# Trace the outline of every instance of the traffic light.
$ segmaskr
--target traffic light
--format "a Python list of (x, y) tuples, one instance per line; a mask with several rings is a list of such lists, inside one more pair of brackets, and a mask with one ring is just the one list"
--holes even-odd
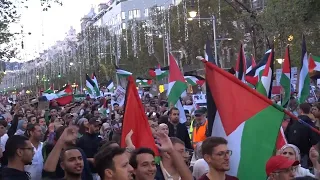
[(61, 78), (61, 74), (59, 72), (58, 77), (59, 78)]

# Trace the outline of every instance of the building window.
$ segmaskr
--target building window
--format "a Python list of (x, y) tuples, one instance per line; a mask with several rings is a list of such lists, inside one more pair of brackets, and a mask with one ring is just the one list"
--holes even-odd
[(116, 18), (117, 22), (121, 22), (121, 16), (120, 12), (117, 16), (117, 20)]
[(122, 20), (125, 20), (126, 19), (125, 14), (126, 16), (125, 12), (122, 12)]
[(133, 11), (131, 9), (129, 12), (129, 19), (133, 19)]
[(126, 28), (126, 23), (122, 23), (122, 29), (125, 30)]
[(132, 12), (134, 12), (133, 17), (136, 18), (140, 18), (141, 16), (140, 11), (141, 10), (137, 9)]
[(144, 16), (147, 17), (149, 16), (149, 9), (148, 8), (144, 10)]

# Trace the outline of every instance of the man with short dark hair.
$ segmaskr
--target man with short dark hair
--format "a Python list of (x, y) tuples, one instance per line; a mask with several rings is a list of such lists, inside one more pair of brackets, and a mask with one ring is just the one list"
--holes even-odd
[(95, 170), (95, 169), (93, 165), (94, 163), (93, 159), (95, 154), (98, 152), (99, 146), (102, 139), (101, 138), (98, 134), (102, 123), (101, 122), (99, 118), (95, 117), (94, 117), (90, 119), (88, 124), (89, 128), (88, 132), (87, 132), (81, 137), (77, 143), (77, 146), (83, 150), (87, 157), (87, 159), (89, 162), (91, 169), (91, 170), (94, 174)]
[[(296, 120), (292, 119), (291, 118), (285, 131), (285, 135), (288, 143), (296, 145), (300, 150), (301, 160), (301, 166), (305, 168), (308, 168), (308, 156), (310, 148), (314, 145), (319, 141), (319, 135), (314, 132), (311, 128), (303, 124)], [(299, 105), (298, 111), (299, 115), (298, 118), (313, 127), (315, 127), (314, 123), (313, 123), (311, 118), (309, 117), (311, 108), (311, 105), (307, 103), (303, 103)]]
[(24, 171), (24, 166), (32, 163), (32, 159), (34, 154), (33, 147), (30, 141), (25, 136), (15, 135), (11, 137), (7, 140), (6, 147), (6, 152), (5, 152), (8, 159), (8, 166), (2, 169), (2, 180), (30, 180), (31, 178), (28, 172)]
[(237, 180), (237, 178), (227, 175), (226, 172), (230, 170), (230, 162), (229, 162), (232, 151), (228, 149), (227, 145), (228, 141), (221, 137), (209, 137), (204, 141), (203, 141), (201, 149), (204, 160), (207, 162), (210, 168), (208, 173), (199, 178), (199, 180)]
[(109, 148), (105, 148), (100, 150), (94, 157), (95, 165), (96, 170), (101, 179), (102, 180), (128, 180), (132, 179), (131, 174), (133, 170), (132, 166), (129, 163), (129, 159), (125, 149), (124, 148), (116, 147), (113, 147)]
[(43, 138), (43, 135), (42, 130), (39, 124), (29, 124), (27, 127), (26, 132), (26, 136), (28, 136), (31, 143), (34, 149), (34, 154), (31, 165), (26, 165), (25, 167), (25, 171), (29, 172), (32, 180), (41, 180), (42, 178), (42, 173), (44, 160), (43, 159), (42, 153), (43, 143), (41, 142)]
[(130, 164), (133, 168), (134, 169), (133, 173), (135, 178), (135, 180), (154, 180), (156, 173), (157, 170), (155, 160), (155, 154), (151, 149), (147, 148), (141, 148), (134, 150), (131, 154), (130, 160)]
[(183, 141), (185, 143), (185, 147), (189, 149), (193, 149), (189, 135), (188, 130), (185, 124), (180, 123), (179, 115), (180, 113), (178, 108), (174, 107), (170, 109), (169, 114), (169, 121), (167, 125), (168, 125), (169, 131), (169, 137), (176, 137)]
[(65, 175), (64, 180), (81, 180), (81, 175), (83, 170), (84, 164), (83, 158), (81, 153), (78, 148), (74, 147), (73, 147), (63, 150), (63, 152), (61, 154), (60, 160), (60, 165), (63, 170)]
[(6, 121), (4, 120), (0, 120), (0, 156), (1, 154), (0, 159), (2, 156), (2, 154), (5, 150), (5, 146), (7, 141), (9, 137), (7, 133), (6, 132), (7, 125), (8, 125)]

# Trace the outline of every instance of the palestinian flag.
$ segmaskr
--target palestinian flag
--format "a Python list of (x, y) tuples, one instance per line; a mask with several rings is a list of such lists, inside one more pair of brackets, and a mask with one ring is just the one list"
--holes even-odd
[(137, 85), (148, 86), (146, 85), (151, 85), (152, 84), (152, 80), (151, 79), (147, 79), (139, 77), (137, 77), (136, 82)]
[(60, 97), (69, 95), (73, 93), (73, 91), (70, 85), (68, 84), (66, 85), (57, 92), (56, 93), (57, 96)]
[(151, 130), (149, 126), (148, 119), (146, 115), (140, 98), (135, 83), (133, 76), (129, 76), (125, 101), (125, 105), (122, 129), (121, 143), (121, 147), (126, 148), (125, 138), (128, 133), (132, 130), (133, 131), (132, 140), (133, 143), (136, 148), (146, 147), (151, 149), (155, 152), (156, 156), (160, 156), (154, 140)]
[(93, 91), (94, 83), (91, 78), (90, 78), (88, 74), (86, 74), (86, 92), (87, 90), (88, 94), (93, 95), (94, 89)]
[(291, 63), (289, 51), (289, 46), (287, 46), (285, 53), (284, 61), (282, 67), (282, 73), (280, 79), (280, 84), (282, 87), (284, 91), (284, 95), (282, 99), (282, 105), (283, 107), (286, 106), (289, 101), (291, 94)]
[(100, 91), (98, 87), (97, 87), (95, 82), (94, 82), (92, 77), (93, 77), (92, 75), (91, 79), (87, 73), (86, 76), (86, 87), (87, 87), (86, 89), (89, 94), (95, 97), (100, 96)]
[(299, 81), (298, 100), (298, 101), (300, 104), (305, 102), (307, 99), (310, 93), (310, 84), (309, 69), (308, 56), (307, 52), (305, 38), (303, 34), (302, 47), (301, 65), (302, 65), (300, 72)]
[[(180, 113), (184, 110), (181, 104), (180, 99), (181, 96), (183, 92), (187, 89), (187, 85), (185, 81), (184, 77), (181, 72), (175, 59), (171, 53), (169, 57), (170, 61), (169, 79), (168, 96), (168, 102), (169, 106), (172, 105), (174, 105), (179, 109)], [(186, 121), (186, 117), (180, 117), (180, 122), (183, 123)]]
[(72, 102), (73, 100), (73, 95), (71, 94), (72, 95), (68, 95), (62, 96), (56, 99), (54, 99), (58, 104), (60, 106), (64, 106)]
[(245, 76), (247, 68), (246, 67), (246, 58), (244, 52), (243, 46), (241, 43), (240, 49), (238, 54), (238, 58), (236, 62), (236, 77), (239, 79), (243, 82), (245, 82)]
[[(228, 175), (234, 176), (240, 179), (266, 179), (265, 168), (266, 161), (273, 155), (276, 145), (278, 134), (284, 115), (283, 109), (275, 104), (270, 100), (255, 91), (227, 72), (208, 62), (205, 62), (206, 76), (207, 82), (212, 94), (213, 100), (219, 113), (216, 113), (214, 117), (213, 127), (208, 127), (212, 133), (212, 136), (225, 137), (228, 141), (228, 146), (233, 152), (231, 157), (230, 155), (230, 171), (227, 172)], [(230, 104), (225, 102), (232, 102), (232, 107)], [(259, 153), (256, 152), (258, 148)]]
[(100, 114), (101, 113), (103, 117), (107, 117), (108, 111), (108, 107), (107, 100), (108, 99), (104, 98), (104, 102), (100, 109), (99, 110)]
[(95, 85), (94, 87), (95, 93), (95, 94), (98, 98), (100, 95), (100, 90), (97, 80), (95, 73), (93, 73), (91, 78)]
[[(209, 137), (212, 135), (212, 128), (214, 122), (214, 118), (216, 114), (218, 114), (215, 102), (214, 103), (210, 88), (208, 84), (208, 79), (206, 79), (206, 89), (207, 111), (208, 127), (212, 127), (211, 128), (208, 128), (206, 132), (206, 136)], [(211, 41), (207, 40), (205, 54), (205, 59), (209, 61), (207, 62), (210, 63), (215, 64), (215, 63), (211, 47), (210, 42)], [(235, 74), (230, 72), (229, 72), (231, 74)], [(233, 68), (232, 69), (233, 71)]]
[(112, 80), (109, 80), (106, 86), (106, 87), (108, 90), (113, 92), (114, 90), (114, 84)]
[(247, 67), (246, 74), (250, 72), (256, 65), (255, 59), (253, 55), (251, 55), (251, 59), (249, 58), (246, 59), (246, 63)]
[(270, 98), (271, 96), (272, 83), (273, 67), (274, 62), (273, 49), (269, 55), (269, 57), (262, 74), (261, 77), (261, 78), (256, 87), (256, 90), (263, 95)]
[(169, 72), (169, 66), (163, 67), (161, 68), (159, 64), (158, 68), (150, 68), (149, 71), (149, 75), (152, 77), (156, 77), (156, 80), (159, 81), (168, 76)]
[(314, 56), (310, 54), (309, 59), (309, 72), (316, 71), (320, 71), (320, 56)]
[(187, 83), (191, 85), (191, 86), (195, 86), (197, 85), (201, 86), (205, 83), (205, 79), (203, 77), (195, 75), (191, 75), (189, 76), (184, 76), (185, 79)]
[(50, 88), (43, 92), (45, 94), (50, 94), (54, 93), (54, 90), (53, 83), (50, 87)]
[(131, 75), (132, 75), (132, 73), (125, 70), (121, 69), (120, 68), (116, 66), (116, 74), (120, 76), (121, 77), (127, 77)]
[(254, 68), (253, 67), (251, 71), (246, 74), (245, 80), (249, 83), (255, 86), (257, 85), (261, 77), (261, 74), (265, 68), (265, 66), (268, 60), (269, 56), (270, 52), (271, 54), (271, 49), (267, 51), (263, 57), (263, 58)]

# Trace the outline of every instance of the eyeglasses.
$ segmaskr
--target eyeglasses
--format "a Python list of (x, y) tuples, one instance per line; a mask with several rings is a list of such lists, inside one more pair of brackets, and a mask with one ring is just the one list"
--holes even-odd
[(221, 151), (213, 155), (216, 155), (220, 157), (232, 156), (230, 155), (232, 155), (232, 151), (230, 150), (226, 150), (228, 151)]

